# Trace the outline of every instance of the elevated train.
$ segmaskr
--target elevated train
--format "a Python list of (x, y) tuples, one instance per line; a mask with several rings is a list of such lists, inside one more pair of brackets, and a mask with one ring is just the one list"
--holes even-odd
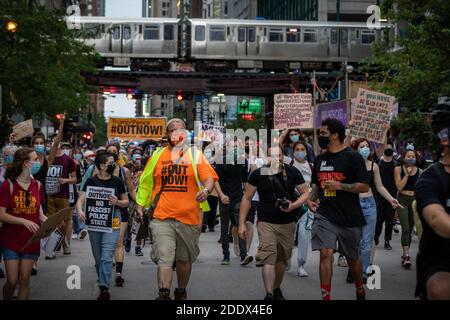
[(357, 64), (362, 59), (371, 55), (371, 44), (382, 36), (384, 30), (391, 29), (389, 25), (383, 25), (381, 29), (369, 29), (365, 23), (301, 21), (230, 20), (212, 19), (188, 19), (187, 31), (182, 33), (182, 23), (181, 19), (165, 18), (124, 19), (100, 17), (79, 17), (76, 21), (81, 29), (80, 39), (89, 45), (93, 45), (99, 53), (105, 66), (129, 66), (133, 70), (152, 70), (169, 71), (173, 63), (185, 62), (195, 65), (195, 69), (200, 72), (209, 71), (247, 69), (276, 71), (280, 70), (289, 71), (303, 69), (334, 69), (344, 61)]

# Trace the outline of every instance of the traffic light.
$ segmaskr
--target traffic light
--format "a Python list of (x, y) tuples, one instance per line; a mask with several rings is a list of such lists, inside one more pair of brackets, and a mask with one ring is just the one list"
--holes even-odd
[(63, 118), (63, 114), (56, 114), (56, 116), (55, 116), (57, 120), (61, 120)]
[(184, 100), (184, 96), (181, 90), (178, 90), (176, 97), (176, 100), (180, 102)]
[(92, 134), (90, 133), (87, 133), (83, 134), (83, 139), (87, 142), (91, 140), (92, 136)]
[(243, 114), (242, 117), (243, 120), (249, 121), (253, 121), (254, 119), (254, 118), (253, 114)]
[(18, 26), (16, 22), (12, 20), (10, 20), (7, 24), (7, 29), (9, 32), (14, 33), (18, 30), (17, 29)]

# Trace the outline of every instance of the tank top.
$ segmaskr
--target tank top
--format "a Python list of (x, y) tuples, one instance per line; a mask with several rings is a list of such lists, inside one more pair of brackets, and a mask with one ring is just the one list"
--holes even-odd
[(371, 168), (368, 172), (369, 178), (369, 185), (372, 192), (373, 193), (377, 191), (376, 188), (374, 174), (373, 167), (374, 169), (374, 161), (372, 161)]
[[(417, 171), (415, 175), (413, 176), (409, 176), (406, 184), (404, 188), (403, 187), (403, 191), (414, 191), (414, 187), (419, 177), (419, 168), (417, 168)], [(403, 166), (401, 166), (401, 178), (403, 179), (406, 174), (403, 168)]]

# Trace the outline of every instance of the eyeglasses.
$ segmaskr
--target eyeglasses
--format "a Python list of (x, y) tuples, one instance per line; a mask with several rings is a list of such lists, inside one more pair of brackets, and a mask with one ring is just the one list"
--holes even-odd
[(442, 129), (438, 134), (439, 139), (442, 140), (449, 139), (449, 130), (447, 127), (446, 129)]

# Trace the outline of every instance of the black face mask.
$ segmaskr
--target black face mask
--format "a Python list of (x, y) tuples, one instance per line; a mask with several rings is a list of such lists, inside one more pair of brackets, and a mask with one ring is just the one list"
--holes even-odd
[(393, 149), (389, 148), (384, 150), (384, 155), (388, 156), (389, 157), (393, 156), (394, 152)]
[(118, 160), (118, 155), (115, 153), (112, 154), (112, 155), (114, 159), (115, 162), (119, 161)]
[(106, 171), (108, 174), (113, 175), (116, 167), (115, 164), (110, 164), (112, 165), (108, 165)]
[(323, 149), (327, 149), (330, 142), (330, 141), (329, 137), (319, 136), (318, 141), (319, 146)]

